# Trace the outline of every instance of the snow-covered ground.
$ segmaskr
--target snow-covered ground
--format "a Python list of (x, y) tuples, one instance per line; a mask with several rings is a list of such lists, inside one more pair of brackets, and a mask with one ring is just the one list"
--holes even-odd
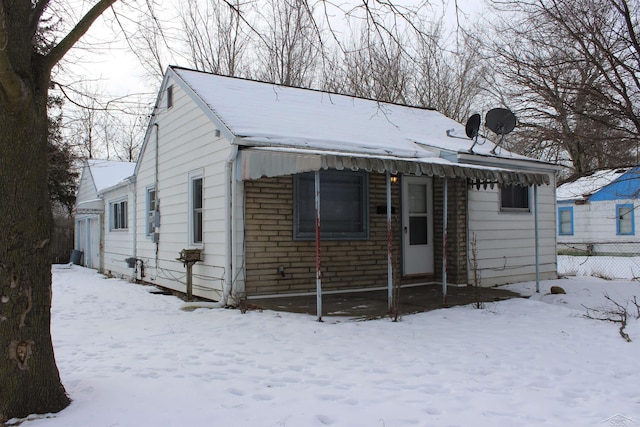
[[(53, 270), (53, 339), (62, 380), (73, 401), (68, 409), (46, 418), (36, 417), (22, 425), (31, 427), (110, 426), (364, 426), (368, 427), (433, 426), (577, 426), (640, 425), (640, 321), (632, 321), (626, 330), (634, 341), (628, 344), (619, 336), (616, 324), (583, 318), (584, 306), (597, 308), (605, 304), (604, 291), (621, 303), (640, 292), (638, 281), (607, 281), (589, 276), (542, 282), (542, 292), (527, 299), (516, 299), (487, 305), (484, 309), (457, 307), (403, 317), (397, 324), (388, 319), (365, 321), (331, 318), (319, 324), (313, 316), (265, 311), (242, 314), (238, 310), (212, 309), (182, 310), (184, 303), (176, 297), (150, 294), (153, 288), (105, 278), (90, 270), (75, 266), (56, 266)], [(509, 287), (531, 295), (535, 284), (527, 283)], [(567, 295), (547, 295), (550, 285), (563, 286)]]
[(611, 280), (628, 280), (640, 278), (640, 256), (576, 256), (560, 255), (558, 258), (558, 272), (560, 275), (573, 276), (591, 276), (603, 278)]

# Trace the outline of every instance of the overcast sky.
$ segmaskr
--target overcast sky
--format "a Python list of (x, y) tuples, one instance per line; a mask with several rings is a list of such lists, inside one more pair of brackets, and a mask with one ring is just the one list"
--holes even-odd
[[(63, 81), (75, 81), (79, 79), (94, 82), (107, 93), (115, 97), (142, 92), (157, 91), (158, 82), (148, 78), (136, 57), (131, 51), (122, 33), (114, 36), (113, 27), (117, 25), (114, 21), (112, 11), (108, 10), (103, 17), (98, 20), (83, 39), (83, 45), (91, 44), (93, 48), (89, 51), (84, 47), (74, 49), (68, 59), (73, 64), (66, 69), (76, 76), (68, 79), (66, 72)], [(472, 15), (477, 14), (481, 7), (479, 0), (457, 0), (458, 7), (464, 12)], [(447, 8), (448, 14), (447, 16), (452, 28), (455, 28), (454, 2), (452, 0)], [(123, 10), (117, 2), (114, 6), (118, 11)], [(166, 0), (162, 3), (170, 6), (172, 0)], [(438, 7), (441, 3), (435, 0), (434, 7)], [(186, 66), (189, 64), (173, 64)], [(131, 24), (123, 21), (124, 25)], [(462, 14), (461, 19), (466, 18)]]

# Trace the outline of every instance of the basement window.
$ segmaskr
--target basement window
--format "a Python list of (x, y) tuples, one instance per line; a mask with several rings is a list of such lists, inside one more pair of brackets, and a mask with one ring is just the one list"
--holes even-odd
[[(325, 240), (364, 240), (368, 238), (368, 174), (363, 171), (320, 171), (320, 220), (321, 238)], [(315, 239), (315, 172), (294, 175), (294, 213), (293, 236), (294, 240), (310, 240)]]

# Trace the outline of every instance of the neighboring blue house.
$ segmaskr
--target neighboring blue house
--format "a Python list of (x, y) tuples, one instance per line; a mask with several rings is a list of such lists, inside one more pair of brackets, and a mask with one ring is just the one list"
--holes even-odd
[[(637, 208), (640, 206), (640, 166), (616, 169), (600, 170), (558, 186), (556, 193), (558, 212), (558, 243), (560, 250), (565, 245), (591, 252), (626, 252), (621, 243), (640, 243), (640, 231), (636, 230), (636, 223), (640, 220)], [(626, 246), (630, 251), (637, 248)]]

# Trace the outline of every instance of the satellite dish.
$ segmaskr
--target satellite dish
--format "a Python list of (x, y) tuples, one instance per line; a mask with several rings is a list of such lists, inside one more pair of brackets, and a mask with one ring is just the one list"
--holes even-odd
[(474, 114), (467, 120), (465, 128), (466, 135), (471, 139), (475, 138), (478, 134), (480, 126), (481, 118), (478, 113)]
[(516, 117), (510, 110), (502, 108), (495, 108), (488, 111), (485, 118), (485, 125), (496, 134), (501, 135), (505, 135), (511, 132), (515, 128), (516, 122)]

